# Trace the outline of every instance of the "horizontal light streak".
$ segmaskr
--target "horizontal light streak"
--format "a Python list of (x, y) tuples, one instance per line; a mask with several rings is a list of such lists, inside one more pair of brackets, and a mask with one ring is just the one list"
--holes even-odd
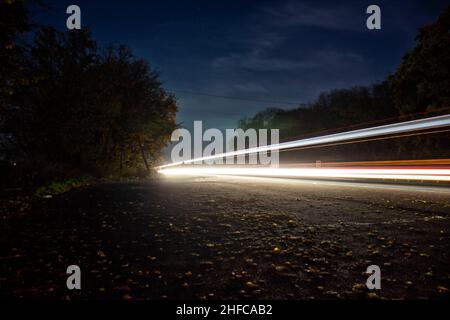
[(208, 160), (254, 153), (272, 151), (316, 145), (359, 139), (378, 136), (401, 133), (423, 130), (441, 127), (450, 126), (450, 114), (428, 118), (386, 125), (350, 131), (334, 134), (304, 139), (258, 147), (245, 149), (198, 158), (188, 160), (164, 165), (158, 168), (162, 168), (203, 161)]
[(338, 162), (306, 162), (298, 163), (294, 162), (288, 163), (283, 164), (284, 167), (318, 167), (320, 164), (320, 167), (376, 167), (381, 166), (385, 167), (392, 166), (423, 166), (434, 167), (439, 166), (450, 165), (450, 159), (420, 159), (414, 160), (386, 160), (364, 161)]
[(450, 169), (411, 169), (357, 168), (281, 168), (257, 167), (200, 167), (189, 167), (167, 168), (158, 170), (159, 173), (166, 175), (224, 175), (278, 177), (313, 178), (337, 178), (360, 179), (378, 179), (401, 180), (445, 181), (450, 181)]

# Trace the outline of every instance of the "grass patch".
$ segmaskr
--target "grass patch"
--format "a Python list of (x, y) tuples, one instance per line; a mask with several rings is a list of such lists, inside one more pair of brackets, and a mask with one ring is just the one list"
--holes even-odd
[(88, 185), (93, 179), (89, 177), (81, 177), (79, 178), (73, 178), (57, 181), (52, 181), (44, 185), (37, 188), (34, 193), (34, 196), (41, 198), (49, 196), (52, 196), (64, 193), (74, 188), (78, 188), (79, 187)]

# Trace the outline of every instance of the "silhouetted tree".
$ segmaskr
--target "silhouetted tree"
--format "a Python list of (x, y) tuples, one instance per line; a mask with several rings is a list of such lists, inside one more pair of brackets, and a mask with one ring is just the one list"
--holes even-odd
[(16, 128), (20, 123), (19, 107), (14, 104), (14, 98), (23, 86), (25, 86), (29, 83), (29, 79), (24, 75), (24, 62), (26, 49), (23, 39), (24, 33), (31, 29), (28, 17), (28, 12), (23, 1), (17, 0), (18, 1), (10, 0), (6, 1), (2, 0), (0, 3), (0, 161), (4, 161), (3, 165), (12, 159), (19, 157), (24, 153), (24, 149), (19, 145), (17, 140), (14, 136), (10, 134), (11, 128)]
[(450, 7), (448, 7), (440, 16), (436, 22), (428, 26), (421, 28), (416, 39), (417, 43), (416, 47), (410, 52), (405, 55), (401, 64), (394, 75), (390, 78), (393, 88), (396, 108), (403, 114), (406, 114), (429, 110), (437, 109), (450, 106)]
[[(372, 122), (397, 116), (397, 110), (393, 107), (391, 91), (388, 83), (385, 81), (368, 87), (355, 87), (348, 89), (338, 89), (323, 93), (313, 102), (291, 110), (286, 110), (271, 108), (258, 113), (254, 117), (242, 119), (238, 124), (243, 128), (276, 128), (280, 130), (280, 139), (289, 140), (333, 133), (339, 131), (352, 129), (354, 125), (366, 126)], [(327, 150), (328, 157), (336, 161), (338, 157), (348, 159), (352, 158), (381, 158), (387, 154), (392, 155), (396, 149), (395, 145), (388, 145), (383, 146), (365, 145), (358, 145), (346, 146), (345, 149), (329, 148)], [(319, 153), (312, 151), (301, 151), (301, 159), (317, 159)], [(288, 156), (283, 153), (283, 157)]]
[(26, 80), (23, 79), (22, 70), (23, 47), (20, 41), (21, 35), (30, 29), (28, 18), (28, 13), (25, 7), (24, 1), (14, 0), (2, 0), (0, 3), (0, 110), (5, 109), (10, 102), (9, 99), (14, 93), (17, 87), (21, 85)]
[(33, 164), (37, 175), (46, 170), (56, 176), (62, 172), (51, 172), (52, 168), (61, 167), (69, 176), (72, 169), (77, 172), (99, 174), (135, 174), (148, 172), (158, 160), (162, 148), (169, 143), (170, 135), (176, 126), (175, 119), (177, 108), (175, 98), (163, 89), (157, 73), (149, 67), (145, 61), (136, 58), (130, 50), (124, 46), (111, 45), (105, 49), (99, 49), (89, 30), (85, 29), (62, 32), (46, 27), (36, 32), (34, 41), (24, 55), (23, 64), (23, 73), (28, 83), (17, 88), (12, 96), (14, 112), (10, 110), (3, 112), (1, 116), (8, 115), (9, 119), (3, 127), (15, 138), (16, 145), (25, 150), (24, 159)]

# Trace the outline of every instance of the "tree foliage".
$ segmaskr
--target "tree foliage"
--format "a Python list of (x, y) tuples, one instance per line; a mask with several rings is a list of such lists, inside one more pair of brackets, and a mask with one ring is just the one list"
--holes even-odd
[(436, 22), (420, 29), (416, 38), (417, 44), (413, 50), (404, 56), (403, 60), (396, 72), (391, 78), (391, 82), (394, 92), (395, 98), (394, 100), (396, 108), (403, 114), (428, 110), (438, 109), (450, 106), (450, 7), (448, 7), (440, 16)]
[(23, 1), (9, 0), (2, 0), (0, 3), (0, 111), (4, 110), (10, 105), (10, 99), (16, 88), (23, 84), (24, 80), (22, 73), (22, 67), (24, 48), (20, 37), (31, 28), (28, 21), (28, 14)]
[(24, 104), (31, 107), (29, 123), (24, 126), (31, 131), (27, 135), (27, 140), (33, 141), (34, 153), (47, 155), (51, 160), (82, 165), (85, 169), (92, 169), (109, 172), (131, 167), (136, 168), (144, 167), (147, 171), (150, 165), (155, 163), (161, 150), (169, 141), (170, 134), (175, 126), (176, 103), (174, 97), (166, 93), (162, 87), (157, 73), (149, 68), (145, 61), (135, 58), (130, 49), (123, 46), (109, 46), (100, 52), (88, 29), (75, 32), (61, 33), (50, 28), (46, 28), (37, 33), (35, 42), (30, 54), (30, 75), (34, 75), (38, 80), (19, 96), (29, 99)]
[(14, 52), (9, 48), (18, 46), (17, 35), (26, 30), (26, 10), (21, 1), (11, 1), (11, 5), (0, 13), (7, 18), (1, 22), (9, 27), (1, 30), (2, 58), (0, 79), (1, 117), (1, 131), (4, 136), (13, 137), (14, 149), (9, 158), (15, 162), (28, 163), (35, 169), (33, 175), (38, 176), (45, 170), (61, 167), (63, 171), (72, 171), (97, 175), (116, 174), (145, 174), (158, 162), (161, 150), (169, 143), (171, 132), (175, 129), (177, 107), (175, 97), (164, 90), (158, 74), (145, 61), (134, 56), (131, 50), (124, 46), (111, 45), (100, 48), (88, 29), (61, 32), (49, 27), (42, 27), (34, 32), (34, 41)]
[(309, 104), (301, 106), (295, 109), (287, 110), (272, 108), (263, 111), (250, 118), (244, 118), (239, 123), (240, 127), (245, 128), (280, 128), (281, 139), (288, 139), (297, 136), (337, 129), (359, 123), (363, 123), (395, 116), (396, 112), (391, 101), (392, 99), (390, 92), (388, 82), (384, 82), (368, 87), (356, 87), (348, 89), (338, 89), (323, 93), (313, 102)]

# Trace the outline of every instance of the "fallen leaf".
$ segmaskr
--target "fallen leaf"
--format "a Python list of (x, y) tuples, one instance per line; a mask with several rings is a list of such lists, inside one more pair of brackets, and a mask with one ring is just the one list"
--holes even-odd
[(258, 287), (258, 285), (250, 281), (248, 281), (247, 283), (246, 281), (246, 286), (249, 288), (254, 288)]
[(105, 258), (106, 256), (106, 255), (102, 250), (98, 250), (97, 253), (98, 256)]
[(446, 293), (449, 292), (449, 289), (443, 286), (437, 286), (437, 291), (442, 294), (442, 293)]

